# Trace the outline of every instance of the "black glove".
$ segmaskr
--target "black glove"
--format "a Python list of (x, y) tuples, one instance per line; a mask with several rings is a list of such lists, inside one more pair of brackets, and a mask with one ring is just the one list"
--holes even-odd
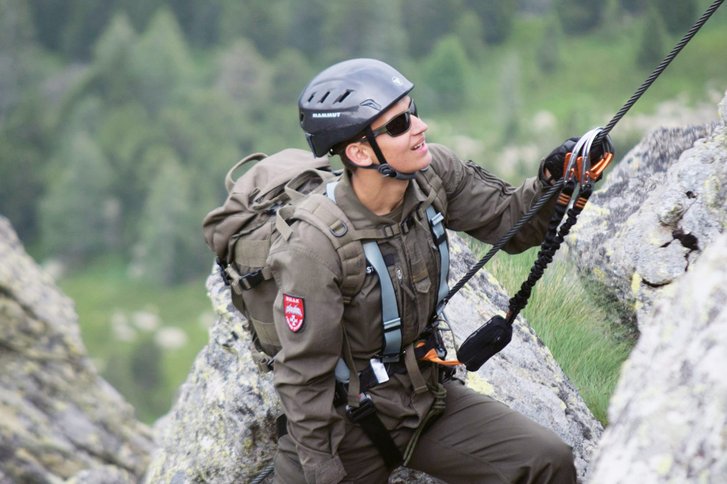
[[(564, 169), (565, 157), (567, 153), (572, 152), (579, 138), (577, 137), (571, 137), (563, 142), (562, 144), (553, 150), (544, 159), (541, 165), (541, 179), (545, 182), (549, 184), (562, 178)], [(550, 177), (548, 178), (545, 170), (549, 171)]]
[[(576, 144), (580, 138), (576, 137), (571, 137), (566, 140), (559, 146), (546, 156), (541, 164), (541, 180), (548, 184), (558, 180), (563, 177), (563, 173), (566, 154), (572, 152)], [(589, 157), (592, 164), (598, 162), (603, 156), (605, 152), (613, 152), (610, 136), (606, 136), (603, 140), (591, 146)], [(544, 172), (546, 169), (550, 174), (550, 178), (547, 178)]]

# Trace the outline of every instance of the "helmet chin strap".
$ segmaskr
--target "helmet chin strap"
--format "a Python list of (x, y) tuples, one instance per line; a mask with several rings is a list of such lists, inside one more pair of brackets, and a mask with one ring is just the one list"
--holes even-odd
[(416, 176), (416, 172), (408, 173), (398, 172), (391, 167), (386, 160), (377, 142), (370, 126), (365, 129), (365, 134), (368, 141), (375, 153), (379, 162), (379, 165), (373, 165), (366, 168), (376, 168), (379, 173), (384, 176), (394, 178), (401, 180), (413, 180)]

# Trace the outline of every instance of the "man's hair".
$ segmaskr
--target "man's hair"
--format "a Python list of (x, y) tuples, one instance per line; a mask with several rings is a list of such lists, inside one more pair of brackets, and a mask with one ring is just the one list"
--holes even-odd
[(346, 149), (349, 144), (356, 142), (362, 141), (365, 135), (361, 134), (343, 142), (338, 143), (331, 148), (331, 153), (339, 156), (344, 167), (352, 172), (353, 172), (359, 167), (350, 160), (346, 154)]

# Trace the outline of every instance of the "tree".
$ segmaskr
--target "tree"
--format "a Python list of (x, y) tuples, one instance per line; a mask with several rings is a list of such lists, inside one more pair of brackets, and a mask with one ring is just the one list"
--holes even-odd
[[(71, 2), (61, 1), (35, 0), (27, 0), (27, 4), (32, 16), (33, 25), (38, 42), (45, 48), (54, 52), (60, 52), (61, 41), (66, 23), (63, 19), (67, 19), (72, 6)], [(0, 15), (1, 19), (6, 15)]]
[(41, 228), (44, 243), (49, 254), (59, 256), (72, 263), (79, 263), (101, 252), (114, 242), (109, 239), (114, 235), (115, 205), (109, 190), (112, 178), (112, 171), (107, 160), (88, 132), (83, 130), (73, 132), (70, 139), (62, 146), (60, 155), (54, 162), (54, 169), (48, 182), (48, 189), (40, 204)]
[(220, 23), (222, 12), (222, 6), (220, 0), (208, 0), (204, 1), (188, 0), (167, 0), (166, 3), (173, 12), (187, 39), (191, 44), (200, 47), (209, 47), (214, 45), (219, 41), (220, 31)]
[(302, 52), (310, 59), (315, 59), (325, 48), (325, 42), (321, 33), (323, 30), (327, 15), (323, 14), (331, 3), (330, 0), (309, 0), (305, 1), (293, 1), (290, 7), (291, 22), (286, 34), (287, 41), (285, 45), (297, 48)]
[(431, 90), (431, 97), (434, 109), (443, 110), (456, 110), (462, 108), (467, 98), (468, 63), (464, 49), (457, 38), (452, 36), (447, 36), (439, 42), (430, 56), (425, 60), (423, 76), (425, 80), (426, 90)]
[(175, 158), (173, 152), (163, 149), (158, 152), (159, 170), (150, 185), (144, 211), (139, 223), (140, 240), (136, 263), (142, 269), (144, 277), (158, 283), (170, 285), (184, 280), (192, 272), (198, 274), (200, 254), (204, 254), (202, 245), (192, 242), (202, 238), (189, 237), (191, 233), (199, 233), (199, 220), (192, 216), (191, 180), (188, 174)]
[(668, 2), (660, 0), (650, 0), (650, 4), (657, 9), (664, 22), (667, 31), (672, 34), (680, 34), (685, 32), (693, 23), (697, 18), (697, 0), (683, 0)]
[(483, 26), (484, 41), (489, 44), (499, 44), (505, 41), (510, 34), (517, 7), (515, 0), (465, 0), (465, 6), (473, 12), (480, 20)]
[(89, 59), (92, 53), (92, 47), (105, 29), (115, 10), (116, 0), (106, 0), (102, 2), (88, 2), (84, 0), (67, 0), (68, 9), (65, 13), (66, 17), (47, 19), (51, 22), (60, 22), (64, 24), (60, 40), (60, 51), (70, 59), (85, 61)]
[(412, 56), (419, 58), (429, 55), (437, 42), (443, 37), (453, 33), (455, 25), (459, 18), (462, 11), (462, 0), (422, 0), (415, 2), (403, 1), (402, 6), (402, 23), (408, 39), (408, 53)]
[(520, 91), (520, 81), (521, 75), (520, 60), (518, 56), (513, 53), (505, 62), (502, 68), (500, 82), (501, 116), (503, 131), (503, 144), (511, 143), (516, 138), (520, 131), (520, 114), (522, 101), (522, 97)]
[(632, 14), (639, 14), (643, 12), (646, 8), (649, 0), (619, 0), (620, 6), (626, 11)]
[(169, 3), (168, 0), (120, 0), (116, 0), (118, 3), (115, 15), (117, 16), (122, 15), (128, 18), (133, 28), (137, 32), (142, 32), (146, 30), (150, 21), (154, 16), (158, 9)]
[(26, 87), (29, 76), (29, 63), (26, 59), (31, 53), (33, 38), (33, 30), (29, 11), (24, 1), (20, 0), (0, 0), (0, 121), (20, 100), (22, 87)]
[(327, 48), (323, 56), (318, 57), (327, 63), (351, 57), (374, 57), (396, 65), (403, 59), (406, 47), (401, 10), (401, 2), (397, 0), (371, 0), (366, 2), (331, 2), (326, 10), (327, 19), (322, 32)]
[(138, 96), (150, 111), (155, 112), (172, 97), (177, 85), (188, 81), (191, 74), (192, 65), (184, 37), (173, 15), (166, 9), (162, 9), (157, 12), (144, 33), (135, 45), (131, 62), (131, 70), (138, 87)]
[(607, 4), (602, 0), (554, 0), (554, 5), (562, 26), (564, 33), (583, 34), (591, 31), (602, 23), (604, 10)]
[[(223, 0), (220, 22), (220, 37), (223, 44), (228, 44), (238, 39), (243, 38), (250, 40), (264, 57), (275, 57), (286, 45), (286, 41), (289, 37), (289, 30), (291, 26), (293, 9), (289, 1), (272, 0)], [(326, 11), (332, 3), (325, 5), (317, 13), (320, 17), (324, 17)], [(301, 4), (298, 8), (305, 8), (316, 9), (307, 2), (295, 2)], [(312, 35), (320, 35), (320, 31), (314, 30)], [(315, 28), (318, 24), (314, 23), (311, 27)], [(300, 45), (296, 42), (290, 45)]]
[(551, 16), (548, 21), (543, 32), (543, 37), (536, 47), (536, 61), (540, 71), (546, 74), (554, 73), (561, 63), (561, 58), (560, 48), (562, 33), (557, 21), (558, 20)]
[(16, 106), (0, 125), (0, 201), (0, 213), (10, 219), (22, 240), (28, 245), (36, 240), (38, 228), (37, 223), (37, 210), (38, 198), (43, 194), (44, 186), (43, 169), (47, 162), (48, 143), (50, 132), (43, 103), (36, 97), (30, 97)]
[(11, 220), (19, 234), (28, 244), (36, 234), (36, 206), (38, 194), (42, 192), (42, 168), (45, 164), (50, 131), (48, 127), (47, 102), (40, 95), (38, 87), (41, 79), (34, 53), (37, 46), (34, 42), (34, 31), (29, 7), (25, 0), (0, 0), (0, 212)]
[(656, 67), (657, 63), (661, 60), (665, 53), (666, 34), (663, 19), (653, 5), (648, 11), (647, 17), (645, 19), (642, 32), (636, 59), (637, 64), (641, 67), (646, 69)]
[(134, 83), (130, 74), (132, 57), (134, 53), (133, 47), (137, 41), (137, 35), (125, 13), (114, 16), (106, 30), (102, 34), (94, 47), (93, 68), (95, 77), (94, 82), (97, 89), (107, 101), (113, 104), (122, 104), (135, 98)]

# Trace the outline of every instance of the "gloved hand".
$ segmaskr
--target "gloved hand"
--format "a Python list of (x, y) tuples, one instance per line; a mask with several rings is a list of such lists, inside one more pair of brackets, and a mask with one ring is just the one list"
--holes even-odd
[(541, 164), (541, 180), (549, 184), (551, 184), (563, 177), (563, 173), (566, 154), (573, 151), (573, 149), (579, 139), (578, 137), (571, 137), (566, 140), (559, 146), (554, 149), (546, 156)]
[[(576, 137), (571, 137), (566, 140), (559, 146), (546, 156), (541, 164), (540, 174), (542, 180), (546, 183), (550, 184), (562, 178), (566, 154), (572, 152), (576, 144), (580, 138)], [(603, 140), (596, 144), (592, 145), (589, 158), (592, 164), (598, 162), (603, 156), (605, 152), (612, 152), (613, 148), (610, 136), (606, 136)]]

